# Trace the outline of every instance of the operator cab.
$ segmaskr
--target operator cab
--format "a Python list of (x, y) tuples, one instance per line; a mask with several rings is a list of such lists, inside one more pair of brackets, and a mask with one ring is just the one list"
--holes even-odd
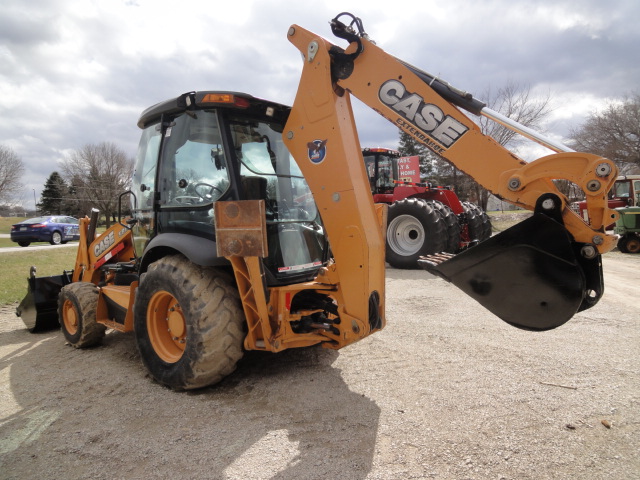
[[(640, 175), (625, 175), (617, 178), (612, 189), (609, 193), (609, 200), (618, 200), (624, 204), (620, 206), (640, 206)], [(614, 206), (619, 208), (619, 204)]]
[(387, 194), (392, 193), (397, 184), (393, 181), (398, 179), (398, 160), (400, 153), (394, 150), (383, 148), (364, 148), (362, 152), (368, 176), (372, 194)]
[(132, 188), (135, 198), (133, 209), (137, 223), (134, 229), (139, 252), (143, 250), (153, 262), (154, 252), (169, 248), (179, 251), (195, 263), (214, 266), (229, 265), (227, 260), (216, 256), (213, 204), (220, 200), (265, 200), (269, 255), (264, 260), (268, 285), (286, 284), (314, 278), (318, 270), (328, 259), (328, 246), (319, 213), (310, 190), (296, 162), (283, 143), (282, 132), (290, 111), (289, 107), (238, 93), (205, 91), (189, 93), (149, 108), (141, 115), (138, 125), (143, 130), (138, 152)]

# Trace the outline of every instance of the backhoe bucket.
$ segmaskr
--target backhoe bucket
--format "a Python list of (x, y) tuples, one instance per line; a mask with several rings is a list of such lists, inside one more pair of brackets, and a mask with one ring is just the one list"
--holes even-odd
[(16, 309), (16, 315), (21, 318), (30, 332), (34, 332), (54, 329), (59, 327), (58, 316), (57, 312), (58, 306), (58, 295), (63, 287), (71, 282), (71, 277), (66, 272), (62, 275), (36, 278), (35, 274), (35, 270), (32, 266), (30, 277), (28, 279), (28, 290), (27, 294)]
[(543, 214), (536, 213), (532, 217), (457, 255), (435, 255), (421, 258), (418, 262), (422, 268), (454, 284), (493, 313), (511, 325), (528, 330), (549, 330), (564, 324), (577, 312), (595, 305), (603, 293), (603, 283), (601, 257), (593, 246), (576, 243), (562, 224)]

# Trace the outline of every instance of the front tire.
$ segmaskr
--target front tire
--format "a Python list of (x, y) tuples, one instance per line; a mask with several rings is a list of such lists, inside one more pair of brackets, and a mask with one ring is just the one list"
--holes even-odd
[(18, 244), (20, 247), (26, 247), (30, 245), (30, 242), (24, 241), (19, 241)]
[(74, 282), (63, 287), (58, 298), (58, 316), (63, 334), (70, 345), (76, 348), (85, 348), (98, 344), (105, 335), (106, 327), (96, 322), (96, 315), (98, 299), (98, 289), (94, 284), (86, 282)]
[(386, 256), (386, 261), (393, 267), (403, 269), (415, 269), (419, 268), (417, 261), (419, 257), (442, 252), (446, 246), (446, 239), (445, 226), (438, 212), (423, 199), (409, 198), (393, 203), (388, 210), (388, 218)]
[(55, 245), (60, 245), (62, 242), (62, 236), (60, 232), (56, 231), (54, 231), (51, 235), (50, 244)]
[(143, 363), (156, 381), (174, 389), (183, 390), (199, 388), (217, 383), (234, 370), (238, 361), (243, 355), (244, 324), (245, 320), (235, 283), (225, 272), (214, 268), (204, 268), (190, 262), (181, 255), (174, 255), (162, 259), (150, 265), (149, 269), (141, 278), (134, 305), (134, 327), (137, 344)]

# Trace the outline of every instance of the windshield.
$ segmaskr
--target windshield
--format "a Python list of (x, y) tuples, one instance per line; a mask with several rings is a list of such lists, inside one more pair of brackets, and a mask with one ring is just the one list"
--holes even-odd
[(614, 187), (614, 196), (617, 197), (624, 198), (629, 197), (630, 191), (630, 185), (631, 187), (630, 181), (626, 180), (616, 181)]
[(24, 220), (18, 223), (26, 224), (39, 223), (44, 223), (48, 221), (49, 221), (50, 217), (36, 217), (30, 219)]
[(318, 211), (311, 192), (297, 164), (282, 141), (282, 125), (240, 116), (232, 116), (228, 122), (235, 152), (240, 165), (242, 195), (247, 199), (260, 199), (265, 200), (269, 254), (265, 261), (268, 268), (278, 279), (286, 281), (306, 272), (313, 272), (326, 260), (327, 245)]
[(240, 172), (243, 185), (264, 190), (253, 194), (246, 192), (250, 197), (265, 198), (268, 222), (317, 221), (318, 213), (311, 192), (296, 162), (285, 146), (281, 134), (281, 125), (234, 116), (229, 122), (235, 151), (240, 163)]
[(395, 167), (394, 157), (380, 154), (373, 154), (371, 155), (365, 155), (364, 160), (366, 169), (369, 179), (370, 186), (373, 193), (377, 193), (392, 192), (395, 186), (394, 181), (396, 177), (395, 172), (396, 168)]
[(218, 199), (229, 187), (228, 171), (223, 153), (221, 137), (215, 112), (208, 111), (188, 112), (175, 118), (171, 125), (166, 131), (161, 175), (162, 183), (158, 186), (161, 207), (178, 207), (207, 205)]

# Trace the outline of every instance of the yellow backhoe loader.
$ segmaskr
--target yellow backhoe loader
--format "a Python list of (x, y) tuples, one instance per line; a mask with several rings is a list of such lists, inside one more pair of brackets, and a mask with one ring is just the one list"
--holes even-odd
[[(603, 225), (611, 223), (617, 215), (607, 207), (607, 194), (618, 173), (611, 160), (570, 150), (493, 112), (467, 93), (384, 52), (367, 38), (359, 19), (344, 12), (331, 21), (332, 33), (349, 43), (345, 50), (298, 26), (291, 26), (287, 36), (303, 55), (303, 70), (293, 107), (234, 92), (208, 91), (189, 92), (146, 109), (137, 122), (142, 131), (130, 197), (133, 215), (96, 238), (97, 213), (80, 222), (81, 239), (74, 270), (55, 277), (30, 279), (30, 293), (18, 310), (30, 330), (58, 320), (67, 341), (77, 348), (99, 343), (107, 328), (125, 332), (133, 330), (143, 364), (158, 382), (178, 390), (209, 386), (231, 373), (245, 350), (277, 351), (314, 345), (339, 349), (385, 327), (385, 243), (386, 205), (374, 205), (349, 98), (354, 96), (468, 174), (499, 197), (534, 212), (530, 219), (458, 255), (436, 255), (419, 259), (420, 266), (452, 282), (505, 321), (520, 328), (543, 331), (562, 325), (577, 312), (596, 304), (603, 292), (601, 255), (615, 246), (615, 237), (606, 234)], [(487, 116), (558, 152), (527, 164), (483, 133), (460, 109)], [(554, 187), (553, 179), (567, 179), (585, 190), (591, 225), (571, 211), (564, 196)]]

